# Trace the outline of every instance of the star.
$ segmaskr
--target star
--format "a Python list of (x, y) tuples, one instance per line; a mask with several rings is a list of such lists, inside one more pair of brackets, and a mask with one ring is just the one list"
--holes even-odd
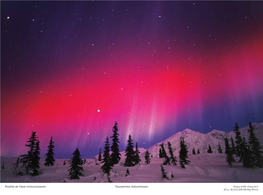
[(10, 18), (8, 15), (7, 17), (8, 21)]
[(100, 112), (100, 109), (98, 109), (97, 112)]

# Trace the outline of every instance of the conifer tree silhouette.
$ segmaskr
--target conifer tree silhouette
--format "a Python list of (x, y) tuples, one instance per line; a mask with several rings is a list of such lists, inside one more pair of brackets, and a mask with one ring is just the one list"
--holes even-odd
[(167, 176), (167, 172), (166, 174), (165, 170), (161, 164), (161, 167), (162, 179), (169, 179)]
[(165, 158), (167, 156), (166, 152), (164, 148), (164, 143), (163, 143), (159, 146), (161, 146), (162, 156), (162, 158)]
[(243, 136), (243, 140), (242, 147), (243, 145), (242, 152), (243, 150), (242, 155), (242, 162), (244, 167), (254, 167), (253, 160), (254, 160), (256, 159), (252, 159), (252, 152), (250, 148), (250, 146), (248, 146), (246, 142), (244, 137)]
[(71, 162), (70, 169), (67, 171), (69, 171), (70, 179), (79, 179), (79, 176), (85, 176), (82, 173), (83, 169), (82, 165), (83, 163), (81, 158), (79, 157), (81, 156), (79, 151), (77, 147), (73, 154), (73, 159), (72, 157)]
[(135, 154), (135, 165), (140, 163), (141, 161), (139, 154), (140, 154), (140, 150), (139, 152), (137, 141), (136, 143), (136, 147)]
[(170, 157), (171, 162), (175, 167), (177, 165), (177, 161), (176, 158), (173, 153), (172, 147), (170, 142), (168, 142), (168, 146)]
[(36, 147), (33, 153), (32, 164), (32, 172), (31, 174), (35, 176), (38, 175), (39, 175), (38, 169), (40, 168), (40, 161), (39, 163), (40, 159), (40, 145), (39, 147), (40, 142), (38, 140), (36, 143)]
[(243, 158), (244, 149), (243, 142), (240, 131), (239, 130), (238, 124), (236, 122), (235, 124), (235, 129), (234, 127), (235, 137), (235, 144), (236, 142), (235, 152), (236, 156), (240, 158), (238, 162), (242, 162)]
[(164, 157), (162, 153), (162, 149), (160, 147), (159, 152), (159, 158), (163, 158)]
[(207, 151), (207, 153), (212, 153), (212, 150), (210, 144)]
[(134, 166), (135, 164), (135, 153), (133, 149), (134, 147), (133, 142), (131, 138), (131, 135), (129, 135), (129, 138), (127, 142), (128, 142), (125, 152), (126, 159), (125, 160), (124, 166)]
[(218, 144), (218, 153), (223, 153), (222, 150), (221, 146), (222, 145)]
[(227, 156), (226, 158), (226, 162), (228, 162), (228, 164), (232, 167), (233, 158), (232, 153), (230, 148), (229, 143), (227, 138), (223, 139), (225, 140), (225, 148)]
[(237, 153), (234, 151), (236, 150), (234, 141), (232, 137), (231, 138), (231, 150), (232, 154), (233, 154)]
[(98, 161), (101, 161), (102, 160), (101, 153), (101, 147), (99, 151)]
[(46, 157), (44, 165), (47, 166), (53, 166), (55, 161), (54, 156), (54, 141), (51, 139), (53, 139), (51, 136), (50, 142), (48, 147), (48, 151), (45, 155)]
[(145, 162), (146, 164), (150, 164), (150, 152), (149, 154), (148, 150), (146, 150), (145, 157)]
[(110, 171), (112, 168), (112, 164), (110, 156), (110, 146), (108, 137), (107, 137), (105, 142), (105, 146), (104, 151), (102, 163), (104, 163), (101, 168), (103, 172), (109, 176), (110, 176)]
[(249, 144), (251, 151), (251, 159), (252, 167), (263, 167), (263, 158), (262, 153), (263, 153), (261, 149), (263, 148), (260, 145), (260, 143), (254, 132), (254, 126), (253, 128), (251, 121), (249, 124), (249, 131), (248, 129), (249, 135)]
[(180, 144), (179, 159), (180, 157), (180, 164), (182, 168), (185, 168), (185, 165), (189, 164), (190, 162), (188, 159), (187, 161), (188, 157), (188, 150), (183, 137), (181, 137)]
[[(37, 172), (38, 168), (37, 168), (39, 164), (37, 160), (37, 155), (40, 149), (39, 148), (39, 142), (36, 136), (36, 132), (32, 132), (31, 136), (27, 142), (28, 144), (24, 145), (30, 148), (29, 149), (28, 153), (19, 157), (20, 161), (23, 165), (23, 169), (24, 169), (26, 174), (37, 174)], [(38, 142), (38, 147), (37, 145)], [(37, 152), (36, 150), (37, 147)], [(38, 156), (39, 158), (39, 155)]]
[(200, 150), (198, 149), (197, 153), (200, 154)]
[(120, 157), (121, 155), (119, 149), (119, 142), (120, 144), (119, 139), (118, 128), (118, 124), (115, 120), (115, 124), (112, 131), (113, 131), (113, 135), (109, 138), (112, 138), (112, 143), (111, 150), (112, 152), (110, 158), (111, 156), (111, 161), (112, 165), (116, 164), (120, 161)]
[(193, 148), (192, 153), (194, 156), (196, 154), (195, 149), (196, 148)]

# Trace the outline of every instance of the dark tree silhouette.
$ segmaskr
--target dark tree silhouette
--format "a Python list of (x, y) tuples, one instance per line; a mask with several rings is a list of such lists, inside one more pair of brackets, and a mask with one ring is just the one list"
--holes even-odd
[(102, 160), (101, 153), (101, 147), (99, 151), (98, 161), (101, 161)]
[(53, 166), (55, 161), (54, 156), (54, 143), (52, 139), (52, 137), (51, 137), (48, 148), (48, 151), (45, 155), (46, 157), (44, 165), (47, 166)]
[(195, 149), (194, 147), (192, 150), (192, 154), (195, 155), (196, 154)]
[(171, 162), (175, 167), (177, 165), (177, 161), (176, 158), (173, 153), (172, 147), (170, 142), (168, 142), (168, 146), (170, 157)]
[(126, 178), (129, 174), (130, 176), (130, 172), (128, 167), (126, 170)]
[[(32, 132), (31, 136), (27, 142), (27, 144), (25, 146), (29, 147), (29, 149), (28, 153), (19, 157), (20, 161), (23, 165), (23, 169), (24, 169), (26, 174), (36, 174), (38, 168), (37, 167), (37, 160), (36, 156), (37, 152), (36, 153), (37, 142), (40, 142), (37, 140), (36, 133), (37, 132)], [(39, 144), (38, 146), (38, 150), (40, 150), (39, 148)]]
[(113, 131), (113, 136), (109, 137), (112, 138), (112, 143), (113, 141), (111, 148), (112, 153), (111, 154), (111, 161), (112, 165), (116, 164), (120, 161), (120, 157), (121, 155), (119, 151), (119, 142), (120, 144), (119, 140), (118, 135), (119, 137), (118, 130), (118, 125), (116, 121), (115, 120), (115, 124), (112, 131)]
[(109, 177), (110, 175), (110, 170), (112, 169), (112, 165), (110, 155), (110, 146), (108, 137), (107, 137), (105, 142), (105, 146), (104, 151), (102, 163), (104, 163), (101, 168), (103, 172), (104, 173), (108, 175)]
[(170, 159), (167, 155), (164, 160), (163, 165), (170, 165)]
[(39, 175), (38, 170), (40, 167), (40, 161), (39, 163), (40, 159), (40, 145), (39, 147), (40, 142), (38, 140), (36, 143), (36, 147), (34, 153), (33, 151), (32, 166), (32, 175), (37, 176), (35, 175)]
[(73, 159), (72, 157), (71, 162), (70, 169), (67, 171), (69, 171), (70, 179), (79, 179), (79, 176), (83, 176), (82, 172), (80, 171), (83, 171), (82, 163), (83, 163), (81, 158), (80, 158), (81, 156), (79, 151), (77, 147), (73, 154)]
[(125, 160), (124, 166), (134, 166), (135, 164), (135, 153), (133, 149), (134, 147), (133, 142), (131, 138), (131, 135), (129, 135), (129, 138), (127, 142), (128, 142), (125, 152), (126, 159)]
[(189, 164), (190, 162), (188, 159), (187, 161), (188, 157), (188, 152), (187, 147), (185, 143), (184, 138), (181, 137), (180, 144), (179, 159), (180, 157), (180, 164), (182, 168), (185, 168), (185, 165)]
[(208, 147), (207, 153), (213, 153), (210, 145)]
[(159, 158), (164, 158), (161, 147), (159, 150)]
[(161, 146), (162, 156), (162, 158), (165, 158), (167, 156), (166, 152), (164, 148), (164, 143), (163, 143), (159, 146)]
[(231, 136), (231, 150), (232, 154), (233, 154), (237, 153), (235, 151), (235, 144), (233, 138)]
[(136, 143), (136, 147), (135, 154), (135, 165), (140, 163), (141, 161), (139, 154), (140, 154), (140, 150), (139, 152), (137, 141)]
[(254, 126), (253, 128), (251, 121), (249, 124), (249, 131), (248, 129), (249, 135), (249, 143), (251, 151), (251, 158), (252, 166), (255, 167), (263, 167), (263, 158), (261, 149), (260, 143), (256, 136), (254, 132)]
[(245, 138), (243, 138), (243, 140), (242, 147), (243, 145), (242, 152), (243, 150), (242, 155), (242, 160), (243, 158), (242, 162), (244, 167), (253, 167), (253, 160), (255, 159), (252, 159), (252, 152), (250, 148), (250, 146), (248, 146), (245, 140)]
[(148, 150), (146, 150), (145, 157), (145, 162), (146, 164), (150, 164), (150, 152), (149, 154)]
[(165, 171), (165, 170), (161, 164), (161, 167), (162, 179), (169, 179), (167, 176), (166, 172)]
[(198, 149), (197, 153), (200, 154), (200, 150)]
[(225, 140), (225, 148), (227, 156), (226, 157), (226, 162), (228, 162), (228, 163), (232, 168), (232, 164), (233, 158), (232, 153), (230, 148), (229, 143), (227, 138), (223, 139)]
[(65, 162), (64, 160), (63, 165), (66, 165), (66, 161)]
[(243, 158), (243, 152), (244, 154), (243, 148), (244, 150), (243, 142), (240, 131), (239, 130), (238, 124), (236, 122), (235, 125), (235, 129), (234, 127), (235, 137), (235, 144), (236, 142), (235, 152), (236, 156), (240, 158), (238, 162), (242, 162)]
[(165, 165), (169, 164), (170, 166), (170, 158), (168, 157), (164, 148), (164, 144), (163, 143), (159, 146), (161, 146), (161, 149), (163, 158), (165, 158), (163, 164), (164, 165)]
[(218, 144), (218, 153), (223, 153), (222, 149), (220, 144)]

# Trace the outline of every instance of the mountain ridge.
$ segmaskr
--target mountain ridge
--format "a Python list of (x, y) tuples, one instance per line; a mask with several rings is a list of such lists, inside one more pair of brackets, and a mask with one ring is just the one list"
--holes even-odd
[[(178, 132), (161, 142), (157, 143), (149, 148), (148, 151), (154, 156), (158, 156), (159, 152), (160, 144), (164, 143), (164, 147), (167, 152), (168, 152), (168, 142), (170, 142), (175, 155), (178, 155), (180, 148), (180, 137), (184, 137), (186, 145), (187, 145), (189, 154), (190, 155), (192, 154), (192, 150), (194, 147), (197, 153), (198, 148), (199, 149), (201, 153), (207, 153), (208, 146), (210, 145), (212, 149), (213, 153), (218, 153), (218, 144), (220, 144), (223, 151), (224, 153), (225, 147), (224, 139), (225, 137), (229, 139), (231, 138), (235, 139), (235, 133), (232, 131), (228, 133), (224, 132), (225, 131), (217, 130), (215, 129), (205, 134), (195, 131), (191, 129), (188, 128), (180, 132)], [(253, 126), (255, 130), (255, 133), (261, 144), (262, 146), (263, 144), (263, 123), (252, 123)], [(249, 134), (248, 132), (249, 126), (245, 126), (247, 127), (240, 128), (241, 136), (244, 137), (248, 141)]]

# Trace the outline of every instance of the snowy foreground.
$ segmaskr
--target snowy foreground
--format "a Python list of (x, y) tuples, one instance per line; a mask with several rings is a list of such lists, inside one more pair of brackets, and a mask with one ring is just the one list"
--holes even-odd
[[(115, 183), (147, 183), (158, 182), (156, 183), (168, 182), (172, 183), (181, 182), (243, 182), (247, 183), (250, 182), (263, 182), (263, 168), (244, 168), (241, 163), (234, 163), (232, 167), (228, 166), (225, 160), (225, 154), (207, 154), (189, 155), (190, 165), (186, 166), (186, 169), (182, 169), (178, 164), (177, 166), (167, 165), (163, 166), (170, 180), (162, 179), (160, 166), (164, 160), (156, 157), (151, 158), (151, 164), (147, 165), (144, 162), (144, 158), (141, 158), (143, 162), (139, 165), (129, 168), (130, 172), (129, 176), (125, 176), (127, 167), (121, 166), (124, 160), (124, 157), (119, 164), (114, 166), (110, 178)], [(108, 182), (107, 176), (103, 176), (100, 168), (102, 164), (96, 165), (96, 164), (94, 159), (87, 159), (87, 162), (83, 166), (83, 174), (85, 175), (78, 180), (69, 180), (68, 170), (69, 168), (69, 162), (67, 161), (66, 165), (63, 165), (64, 159), (57, 159), (53, 167), (45, 167), (43, 159), (41, 161), (40, 176), (17, 176), (13, 174), (13, 164), (16, 159), (14, 158), (6, 158), (2, 157), (2, 162), (5, 162), (5, 169), (2, 170), (1, 175), (1, 182), (17, 182), (21, 183), (26, 182), (42, 182), (46, 183), (53, 182), (59, 183), (64, 182), (99, 183)], [(173, 172), (174, 178), (170, 178)]]

